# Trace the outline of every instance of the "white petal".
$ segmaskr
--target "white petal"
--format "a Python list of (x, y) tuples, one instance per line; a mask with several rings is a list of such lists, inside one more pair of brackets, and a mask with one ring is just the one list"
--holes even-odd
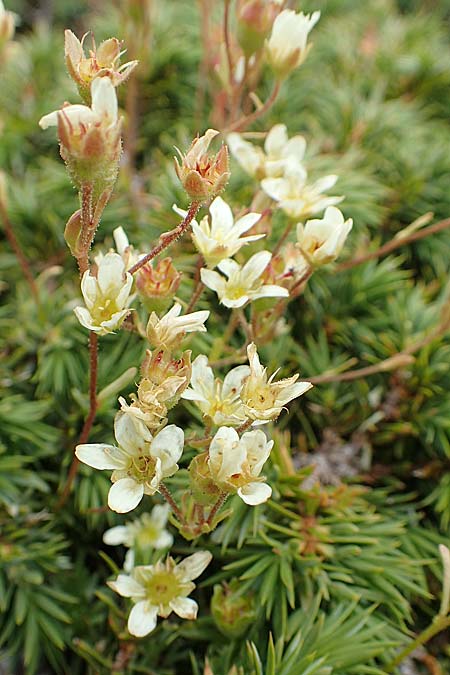
[(222, 394), (222, 398), (233, 397), (241, 391), (244, 380), (249, 376), (250, 370), (249, 366), (243, 365), (235, 368), (228, 372), (223, 381)]
[(246, 485), (238, 489), (238, 494), (245, 503), (249, 505), (254, 506), (264, 503), (269, 499), (272, 493), (272, 490), (270, 486), (264, 483), (254, 482)]
[(241, 267), (236, 261), (230, 258), (227, 258), (220, 261), (218, 265), (218, 269), (224, 273), (229, 278), (240, 271)]
[(103, 535), (103, 542), (108, 545), (118, 545), (123, 544), (129, 540), (129, 532), (127, 526), (116, 526), (105, 531)]
[(262, 251), (253, 255), (246, 263), (243, 268), (242, 273), (246, 281), (252, 282), (259, 278), (266, 268), (269, 263), (271, 259), (272, 255), (269, 251)]
[(117, 295), (116, 290), (118, 291), (122, 286), (124, 282), (124, 276), (125, 266), (122, 257), (117, 253), (110, 252), (103, 257), (98, 268), (97, 281), (99, 288), (104, 295), (112, 294)]
[(230, 230), (233, 226), (234, 218), (230, 206), (220, 197), (216, 197), (209, 207), (210, 215), (211, 213), (211, 234), (214, 238), (215, 231), (220, 230)]
[[(242, 234), (247, 231), (257, 223), (261, 219), (261, 214), (253, 212), (250, 212), (239, 219), (235, 222), (233, 229), (233, 234), (238, 235)], [(265, 233), (260, 235), (252, 235), (260, 238), (265, 236)]]
[(302, 395), (314, 386), (309, 382), (296, 382), (281, 390), (277, 395), (276, 403), (282, 406), (288, 402)]
[(168, 532), (164, 530), (153, 542), (154, 548), (158, 549), (171, 547), (173, 543), (173, 535)]
[(220, 481), (227, 481), (232, 475), (240, 473), (246, 457), (245, 448), (239, 443), (239, 436), (235, 429), (231, 427), (223, 426), (218, 429), (211, 442), (209, 450), (209, 464), (211, 472), (214, 478)]
[(107, 582), (109, 587), (119, 594), (124, 597), (145, 597), (145, 589), (135, 580), (131, 577), (126, 575), (119, 574), (116, 580)]
[(84, 327), (95, 332), (100, 332), (102, 331), (101, 327), (96, 325), (93, 320), (89, 311), (84, 307), (79, 306), (74, 308), (74, 312), (80, 324)]
[(83, 276), (81, 282), (81, 289), (86, 306), (90, 310), (92, 309), (95, 303), (97, 296), (97, 282), (96, 278), (90, 275), (89, 271), (86, 271)]
[(118, 412), (115, 418), (114, 425), (115, 437), (120, 447), (122, 448), (130, 455), (145, 454), (141, 452), (146, 443), (150, 443), (153, 437), (145, 424), (134, 416), (125, 412)]
[(101, 117), (106, 117), (112, 124), (117, 120), (118, 108), (117, 97), (115, 89), (109, 77), (100, 77), (93, 80), (91, 85), (92, 105), (92, 110)]
[(159, 457), (161, 461), (162, 465), (161, 469), (164, 477), (168, 475), (166, 472), (175, 465), (182, 455), (184, 444), (184, 433), (182, 429), (173, 424), (167, 426), (155, 436), (150, 445), (150, 454), (154, 457)]
[(153, 631), (156, 626), (157, 620), (157, 608), (148, 601), (143, 600), (137, 603), (131, 610), (128, 621), (128, 631), (133, 635), (137, 637), (143, 637)]
[(286, 288), (275, 285), (262, 285), (255, 294), (251, 294), (254, 299), (266, 297), (285, 297), (289, 296), (289, 292)]
[(200, 551), (186, 558), (176, 566), (176, 574), (184, 581), (190, 581), (200, 576), (212, 560), (212, 554), (208, 551)]
[(201, 281), (209, 288), (217, 293), (221, 297), (225, 292), (226, 284), (225, 280), (221, 275), (214, 271), (202, 268), (200, 272), (201, 276)]
[(80, 461), (94, 468), (103, 470), (123, 468), (124, 462), (119, 449), (114, 446), (103, 444), (81, 444), (76, 447), (75, 454)]
[(288, 141), (286, 125), (282, 124), (276, 124), (271, 129), (266, 138), (264, 146), (266, 153), (270, 156), (277, 158), (281, 156), (282, 152)]
[(134, 509), (140, 502), (144, 494), (144, 487), (142, 483), (138, 483), (131, 478), (127, 477), (119, 480), (111, 486), (108, 496), (108, 506), (114, 511), (118, 513), (126, 513)]
[(178, 597), (171, 601), (169, 605), (174, 612), (180, 617), (184, 619), (188, 619), (192, 620), (197, 618), (198, 606), (194, 600), (190, 598), (186, 598)]

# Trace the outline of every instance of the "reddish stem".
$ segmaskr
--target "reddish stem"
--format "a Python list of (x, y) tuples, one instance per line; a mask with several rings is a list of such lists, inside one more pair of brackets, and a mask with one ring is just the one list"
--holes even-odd
[[(89, 337), (90, 369), (90, 378), (89, 393), (90, 405), (88, 414), (86, 418), (80, 435), (78, 440), (77, 445), (85, 444), (88, 440), (95, 419), (97, 408), (97, 387), (98, 365), (98, 335), (90, 330)], [(70, 493), (71, 487), (76, 476), (78, 468), (79, 462), (78, 458), (74, 455), (65, 485), (56, 508), (61, 508), (65, 503)]]
[(160, 483), (158, 489), (160, 493), (168, 503), (177, 517), (181, 524), (185, 524), (185, 519), (183, 514), (178, 506), (169, 490), (164, 484), (165, 483)]
[(198, 202), (192, 202), (186, 215), (182, 222), (173, 230), (161, 236), (162, 241), (156, 247), (129, 269), (129, 273), (133, 274), (158, 255), (183, 235), (185, 231), (189, 228), (191, 222), (195, 217), (202, 203)]
[(271, 94), (264, 104), (250, 115), (244, 115), (228, 127), (224, 134), (232, 132), (241, 132), (266, 113), (274, 103), (280, 90), (281, 82), (276, 81)]
[(228, 493), (222, 493), (212, 508), (206, 521), (206, 524), (210, 527), (212, 524), (216, 515), (226, 500), (228, 496)]

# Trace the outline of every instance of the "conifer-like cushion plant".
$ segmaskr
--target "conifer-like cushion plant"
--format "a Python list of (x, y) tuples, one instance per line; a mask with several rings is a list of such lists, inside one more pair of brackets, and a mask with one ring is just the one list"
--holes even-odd
[(34, 2), (0, 0), (0, 577), (0, 674), (15, 675), (443, 675), (450, 673), (450, 193), (450, 3), (446, 0), (129, 0)]

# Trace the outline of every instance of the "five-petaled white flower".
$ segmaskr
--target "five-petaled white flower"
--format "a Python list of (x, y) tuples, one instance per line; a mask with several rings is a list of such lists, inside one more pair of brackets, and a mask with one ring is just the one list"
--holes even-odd
[(207, 356), (199, 355), (192, 364), (192, 373), (190, 387), (183, 392), (181, 398), (194, 401), (198, 406), (205, 416), (209, 417), (212, 422), (217, 425), (241, 425), (247, 417), (239, 396), (244, 381), (250, 372), (249, 366), (239, 366), (229, 371), (222, 382), (218, 378), (214, 378), (213, 370), (209, 367)]
[(153, 346), (158, 347), (170, 348), (180, 343), (186, 333), (195, 332), (206, 332), (206, 328), (203, 323), (208, 319), (210, 313), (208, 310), (200, 311), (179, 316), (182, 308), (180, 304), (175, 303), (171, 309), (161, 318), (154, 312), (150, 315), (147, 326), (147, 336), (149, 341)]
[[(235, 222), (231, 208), (221, 197), (216, 197), (209, 207), (210, 217), (206, 216), (199, 223), (195, 220), (191, 221), (192, 231), (192, 238), (197, 249), (202, 255), (208, 267), (213, 268), (223, 259), (231, 257), (244, 245), (250, 242), (255, 241), (265, 236), (264, 234), (259, 234), (241, 237), (243, 233), (247, 232), (261, 218), (261, 214), (255, 213), (248, 213)], [(175, 207), (176, 212), (184, 217), (187, 212)]]
[(318, 219), (308, 220), (304, 227), (300, 222), (297, 226), (297, 247), (310, 265), (319, 266), (334, 261), (340, 253), (353, 224), (352, 218), (345, 220), (341, 211), (333, 206), (331, 206), (326, 209), (323, 219)]
[(288, 140), (287, 130), (285, 124), (275, 124), (267, 135), (263, 149), (247, 141), (239, 133), (232, 133), (227, 136), (227, 142), (232, 154), (247, 173), (259, 180), (268, 177), (278, 177), (283, 176), (287, 168), (299, 165), (304, 158), (306, 147), (306, 142), (303, 136), (297, 135)]
[(113, 483), (108, 496), (108, 504), (111, 509), (119, 513), (131, 512), (140, 502), (144, 494), (151, 495), (155, 493), (163, 479), (174, 474), (178, 468), (177, 462), (180, 458), (183, 450), (184, 440), (184, 431), (175, 425), (169, 425), (153, 437), (148, 428), (135, 416), (120, 411), (115, 418), (115, 435), (118, 446), (103, 444), (81, 444), (76, 447), (76, 455), (79, 460), (92, 467), (103, 470), (113, 470), (111, 477)]
[(285, 77), (288, 73), (302, 64), (306, 57), (309, 49), (307, 43), (308, 35), (320, 18), (320, 11), (316, 11), (311, 15), (306, 15), (302, 12), (298, 13), (292, 10), (286, 9), (281, 12), (276, 18), (273, 25), (272, 32), (266, 44), (266, 54), (269, 63), (277, 74), (281, 77)]
[(213, 480), (226, 492), (235, 491), (246, 504), (254, 506), (263, 503), (270, 498), (272, 491), (260, 475), (263, 466), (269, 456), (273, 445), (273, 441), (268, 441), (262, 430), (256, 430), (244, 433), (240, 439), (235, 428), (224, 426), (217, 431), (210, 444), (208, 464)]
[(250, 367), (250, 375), (245, 381), (241, 393), (241, 397), (247, 417), (254, 420), (253, 425), (264, 424), (277, 418), (286, 404), (293, 399), (302, 395), (313, 386), (310, 382), (297, 382), (299, 374), (276, 382), (273, 381), (278, 371), (268, 378), (266, 369), (261, 365), (255, 344), (251, 343), (248, 347), (247, 351)]
[(293, 218), (301, 218), (316, 214), (333, 205), (342, 201), (343, 196), (329, 196), (322, 194), (334, 186), (338, 177), (334, 175), (325, 176), (312, 183), (307, 183), (307, 171), (300, 165), (288, 167), (283, 177), (271, 178), (266, 178), (261, 181), (261, 186), (268, 196), (278, 202), (280, 208)]
[(128, 302), (133, 281), (132, 275), (125, 273), (125, 266), (121, 256), (116, 253), (111, 252), (98, 259), (98, 268), (97, 277), (92, 276), (88, 270), (84, 273), (81, 283), (81, 288), (86, 307), (76, 307), (74, 311), (79, 321), (83, 326), (100, 335), (111, 333), (119, 327), (130, 310), (126, 306)]
[(122, 545), (126, 546), (128, 549), (125, 559), (124, 566), (125, 571), (130, 571), (134, 565), (134, 549), (144, 551), (150, 549), (160, 549), (169, 548), (173, 542), (173, 536), (166, 528), (167, 523), (171, 507), (167, 504), (158, 504), (153, 507), (150, 513), (144, 513), (138, 518), (128, 522), (124, 525), (115, 526), (104, 532), (103, 539), (104, 543), (111, 546)]
[(196, 586), (192, 581), (201, 575), (212, 559), (211, 553), (207, 551), (200, 551), (188, 557), (176, 565), (172, 558), (168, 557), (165, 562), (159, 561), (154, 565), (134, 567), (130, 576), (121, 574), (113, 581), (107, 583), (114, 591), (125, 597), (131, 598), (134, 604), (128, 619), (128, 629), (131, 634), (137, 637), (142, 637), (153, 631), (156, 625), (158, 615), (166, 619), (173, 611), (182, 618), (192, 620), (196, 618), (198, 610), (198, 604), (188, 596)]
[(267, 251), (262, 251), (255, 254), (242, 266), (232, 259), (224, 259), (218, 264), (218, 269), (226, 275), (227, 279), (213, 270), (201, 269), (201, 280), (208, 287), (216, 292), (222, 304), (229, 308), (239, 308), (244, 306), (247, 302), (261, 298), (274, 297), (286, 297), (290, 294), (286, 289), (276, 285), (263, 284), (261, 276), (269, 263), (271, 258), (271, 253)]

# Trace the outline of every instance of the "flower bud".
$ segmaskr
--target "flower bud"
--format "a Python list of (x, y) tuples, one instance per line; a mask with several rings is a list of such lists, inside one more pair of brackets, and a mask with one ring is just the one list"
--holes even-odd
[(267, 59), (273, 70), (280, 78), (284, 78), (293, 70), (302, 64), (306, 57), (309, 50), (307, 43), (308, 34), (320, 18), (320, 12), (316, 11), (311, 15), (307, 15), (286, 9), (281, 12), (274, 21), (272, 32), (270, 37), (266, 44), (266, 49)]
[(66, 65), (70, 76), (76, 84), (83, 99), (87, 104), (91, 103), (90, 86), (93, 80), (98, 77), (108, 77), (115, 87), (125, 81), (137, 65), (139, 61), (132, 61), (119, 67), (122, 43), (116, 37), (104, 41), (96, 48), (94, 40), (88, 58), (85, 54), (83, 46), (87, 33), (80, 42), (72, 31), (65, 30), (65, 55)]
[(192, 372), (191, 359), (191, 350), (185, 351), (179, 359), (172, 359), (170, 351), (162, 349), (153, 353), (148, 349), (141, 369), (143, 377), (149, 380), (161, 389), (161, 394), (158, 399), (163, 402), (168, 410), (178, 403), (182, 393), (186, 390), (190, 381)]
[(210, 470), (208, 460), (208, 453), (204, 452), (194, 457), (189, 466), (190, 488), (195, 501), (199, 504), (206, 506), (214, 504), (222, 492), (221, 488), (213, 481)]
[(74, 212), (67, 222), (64, 232), (64, 238), (73, 256), (77, 257), (82, 249), (80, 240), (83, 228), (83, 224), (81, 214), (81, 209)]
[(79, 189), (85, 182), (96, 182), (98, 192), (112, 188), (116, 178), (121, 148), (121, 121), (118, 117), (117, 97), (111, 81), (107, 77), (94, 79), (91, 87), (92, 97), (92, 107), (66, 104), (61, 110), (52, 112), (40, 119), (39, 125), (44, 129), (50, 126), (57, 126), (60, 143), (60, 152), (75, 184)]
[(265, 39), (268, 35), (276, 15), (280, 11), (280, 6), (270, 0), (241, 0), (238, 6), (238, 39), (241, 46), (247, 57), (258, 51), (263, 47)]
[(234, 639), (241, 637), (255, 620), (255, 605), (253, 597), (246, 592), (245, 595), (239, 592), (242, 585), (237, 579), (233, 579), (230, 583), (225, 583), (222, 585), (215, 585), (213, 596), (211, 602), (211, 612), (215, 622), (220, 631), (227, 637)]
[(176, 269), (172, 262), (172, 258), (168, 257), (158, 261), (154, 266), (150, 262), (140, 268), (136, 275), (136, 284), (141, 300), (148, 312), (156, 311), (158, 313), (166, 311), (171, 303), (174, 296), (180, 284), (181, 275)]
[(210, 128), (202, 137), (197, 137), (192, 143), (187, 153), (184, 155), (178, 150), (181, 160), (181, 165), (175, 157), (175, 169), (182, 185), (192, 201), (201, 202), (218, 194), (223, 190), (229, 179), (228, 147), (224, 144), (216, 155), (208, 155), (207, 151), (212, 140), (219, 132)]

